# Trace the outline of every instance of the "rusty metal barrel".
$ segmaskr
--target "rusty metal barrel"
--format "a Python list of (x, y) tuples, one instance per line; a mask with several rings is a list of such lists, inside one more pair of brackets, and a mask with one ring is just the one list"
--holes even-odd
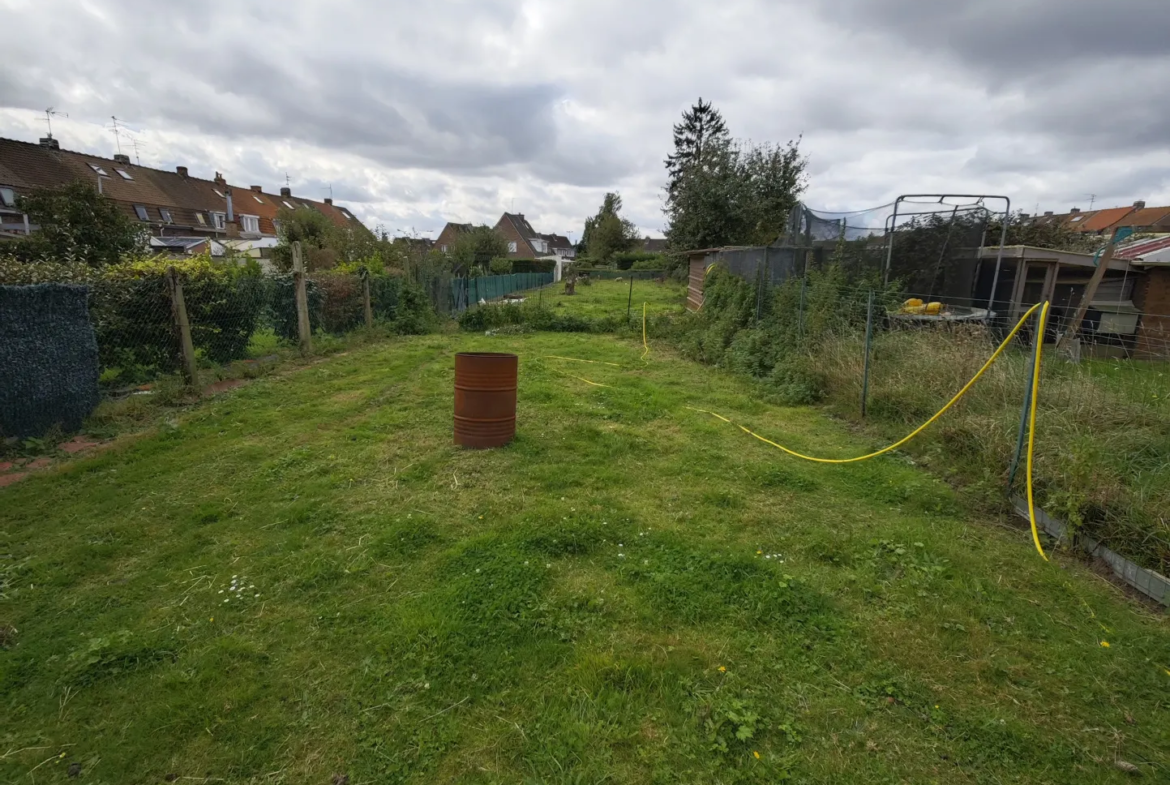
[(467, 448), (480, 449), (498, 447), (509, 443), (515, 437), (517, 395), (518, 355), (506, 353), (456, 353), (455, 366), (454, 420), (454, 440), (456, 444)]

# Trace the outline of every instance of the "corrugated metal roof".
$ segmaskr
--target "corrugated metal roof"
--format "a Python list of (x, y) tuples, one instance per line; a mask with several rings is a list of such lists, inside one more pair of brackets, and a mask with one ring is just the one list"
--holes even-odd
[(1114, 258), (1129, 260), (1136, 260), (1148, 254), (1164, 249), (1170, 248), (1170, 236), (1144, 239), (1127, 244), (1115, 250)]

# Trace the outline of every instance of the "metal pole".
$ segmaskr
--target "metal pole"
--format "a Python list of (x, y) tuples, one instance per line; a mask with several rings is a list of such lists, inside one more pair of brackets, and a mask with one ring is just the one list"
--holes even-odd
[(888, 285), (892, 262), (892, 254), (896, 229), (896, 220), (900, 203), (904, 197), (900, 196), (896, 199), (894, 206), (894, 211), (890, 221), (890, 228), (887, 249), (887, 257), (885, 267), (883, 283)]
[(798, 335), (799, 339), (803, 340), (804, 318), (804, 312), (808, 277), (807, 264), (805, 274), (802, 278), (798, 314)]
[(633, 273), (631, 270), (629, 281), (630, 279), (629, 295), (628, 299), (627, 312), (627, 322), (629, 322), (632, 303), (632, 296), (633, 284), (634, 278)]
[[(1000, 274), (1002, 261), (1003, 257), (1011, 206), (1011, 201), (1009, 197), (1003, 197), (1006, 201), (1006, 205), (1002, 224), (1001, 235), (997, 256), (996, 265), (989, 297), (988, 306), (988, 316), (990, 320), (991, 313), (994, 309), (994, 300)], [(1020, 264), (1026, 264), (1022, 259)]]
[(875, 294), (872, 288), (869, 293), (868, 303), (864, 354), (861, 402), (861, 416), (865, 418), (867, 411), (867, 403), (872, 336), (873, 318)]
[(1033, 348), (1027, 368), (1025, 391), (1021, 410), (1016, 447), (1012, 463), (1010, 467), (1007, 486), (1010, 493), (1022, 455), (1027, 431), (1026, 429), (1032, 393), (1034, 373), (1037, 352), (1039, 351), (1043, 338), (1038, 328), (1039, 324), (1039, 312), (1037, 312), (1033, 330)]

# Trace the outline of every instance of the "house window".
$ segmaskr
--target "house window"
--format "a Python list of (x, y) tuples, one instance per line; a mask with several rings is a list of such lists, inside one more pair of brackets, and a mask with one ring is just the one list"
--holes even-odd
[(1072, 218), (1071, 222), (1075, 223), (1083, 220), (1085, 216), (1083, 215), (1079, 215)]
[(517, 253), (517, 242), (512, 241), (508, 243), (508, 253)]
[(226, 198), (224, 194), (217, 189), (213, 189), (217, 196), (222, 199)]
[(115, 169), (116, 173), (120, 176), (125, 180), (131, 181), (134, 179), (130, 174), (125, 171), (121, 169)]
[(207, 226), (207, 221), (203, 212), (196, 212), (195, 217), (198, 224), (202, 226)]
[(221, 230), (225, 229), (226, 219), (226, 215), (223, 213), (215, 212), (211, 213), (212, 221), (214, 228)]
[(448, 251), (448, 245), (440, 245), (440, 249), (442, 253), (447, 253)]
[(548, 249), (548, 245), (547, 241), (538, 239), (538, 240), (533, 241), (536, 247), (537, 252), (542, 253), (546, 253)]
[(263, 200), (258, 196), (253, 195), (255, 196), (252, 197), (256, 200), (255, 201), (261, 204), (264, 204)]
[(159, 212), (164, 222), (169, 224), (173, 222), (173, 218), (171, 213), (169, 209), (165, 208), (159, 208)]
[(12, 188), (0, 188), (0, 205), (7, 207), (15, 207), (15, 194)]
[(146, 207), (141, 205), (134, 205), (134, 210), (139, 220), (148, 222), (149, 218)]
[(295, 209), (292, 204), (291, 205), (288, 201), (284, 201), (282, 202), (288, 209), (292, 210)]
[(89, 163), (90, 168), (100, 176), (108, 176), (106, 172), (102, 167), (98, 165), (93, 163)]
[(276, 233), (279, 234), (281, 229), (281, 225), (282, 225), (280, 220), (275, 220), (274, 218), (273, 222)]
[(240, 215), (241, 223), (243, 231), (251, 233), (259, 233), (259, 220), (257, 216)]
[(347, 212), (345, 210), (341, 210), (342, 215), (348, 220), (353, 220), (351, 215)]

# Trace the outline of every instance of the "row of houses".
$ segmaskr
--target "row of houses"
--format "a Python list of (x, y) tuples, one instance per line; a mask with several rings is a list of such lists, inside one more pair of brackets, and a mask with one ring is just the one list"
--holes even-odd
[(1062, 225), (1075, 231), (1087, 234), (1107, 234), (1118, 228), (1127, 227), (1142, 233), (1170, 233), (1170, 206), (1158, 207), (1147, 207), (1146, 202), (1140, 200), (1127, 207), (1117, 207), (1083, 211), (1075, 207), (1066, 213), (1059, 214), (1049, 211), (1035, 217), (1026, 216), (1039, 225)]
[(78, 180), (90, 182), (132, 219), (141, 223), (150, 235), (150, 245), (157, 250), (179, 256), (210, 251), (218, 256), (228, 248), (263, 259), (277, 243), (281, 210), (309, 209), (323, 214), (338, 226), (364, 232), (368, 231), (348, 208), (334, 204), (330, 197), (320, 201), (294, 195), (288, 186), (273, 194), (257, 184), (244, 187), (228, 183), (218, 171), (211, 180), (192, 176), (185, 165), (169, 171), (133, 164), (129, 156), (120, 154), (108, 158), (62, 149), (56, 138), (44, 137), (37, 144), (0, 138), (0, 240), (19, 238), (39, 229), (17, 207), (17, 197), (39, 188), (56, 187)]

